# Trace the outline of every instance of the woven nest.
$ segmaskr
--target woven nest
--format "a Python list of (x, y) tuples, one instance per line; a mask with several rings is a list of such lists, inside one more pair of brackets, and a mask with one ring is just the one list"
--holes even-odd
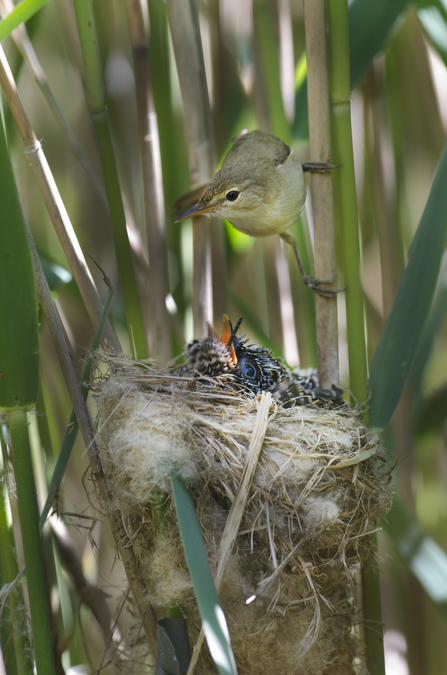
[[(374, 558), (370, 534), (377, 529), (377, 521), (391, 506), (385, 451), (378, 436), (364, 426), (356, 413), (346, 407), (334, 410), (305, 407), (284, 408), (272, 398), (265, 433), (234, 546), (229, 557), (219, 595), (228, 623), (239, 674), (276, 673), (280, 675), (346, 675), (353, 671), (359, 648), (354, 635), (354, 578), (363, 559)], [(238, 494), (254, 427), (259, 417), (260, 400), (232, 389), (225, 378), (196, 380), (157, 370), (153, 361), (139, 362), (109, 353), (96, 359), (92, 389), (97, 404), (96, 431), (103, 466), (114, 501), (122, 513), (158, 619), (165, 617), (168, 605), (179, 605), (187, 622), (191, 646), (196, 642), (201, 623), (184, 557), (170, 493), (170, 470), (176, 470), (193, 494), (212, 569), (216, 571), (222, 536), (230, 509)], [(160, 499), (160, 493), (166, 493), (168, 526), (157, 535), (152, 515), (152, 501)], [(195, 673), (218, 673), (205, 646)]]

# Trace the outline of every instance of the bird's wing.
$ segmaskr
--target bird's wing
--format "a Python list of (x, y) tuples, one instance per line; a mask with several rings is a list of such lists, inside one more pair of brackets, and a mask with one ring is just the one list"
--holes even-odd
[(257, 130), (236, 137), (233, 145), (224, 160), (222, 166), (234, 165), (236, 161), (240, 165), (247, 165), (247, 170), (259, 161), (267, 162), (276, 166), (283, 164), (290, 155), (292, 149), (279, 139), (271, 134)]

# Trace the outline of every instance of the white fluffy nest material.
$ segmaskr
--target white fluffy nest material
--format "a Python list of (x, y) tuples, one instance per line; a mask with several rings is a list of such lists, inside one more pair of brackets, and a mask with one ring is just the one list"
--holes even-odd
[[(162, 493), (170, 493), (170, 470), (176, 469), (193, 494), (213, 570), (223, 554), (222, 537), (230, 508), (237, 501), (243, 505), (232, 540), (220, 592), (240, 673), (302, 673), (308, 675), (350, 673), (357, 648), (352, 638), (352, 579), (363, 559), (373, 555), (370, 540), (379, 519), (391, 506), (385, 453), (381, 442), (350, 409), (331, 410), (303, 407), (284, 409), (269, 397), (264, 428), (258, 444), (251, 484), (241, 502), (240, 486), (253, 438), (260, 430), (260, 398), (247, 397), (225, 385), (225, 376), (211, 381), (177, 377), (170, 371), (158, 371), (153, 362), (136, 362), (126, 357), (107, 354), (96, 359), (92, 389), (97, 404), (96, 431), (102, 462), (113, 498), (127, 522), (129, 535), (145, 572), (151, 602), (162, 618), (168, 604), (180, 604), (189, 623), (190, 637), (194, 642), (200, 623), (183, 555), (173, 510), (168, 508), (169, 532), (157, 536), (154, 523), (148, 517), (151, 501)], [(196, 673), (216, 672), (205, 653)], [(256, 601), (246, 606), (245, 599), (256, 594)]]

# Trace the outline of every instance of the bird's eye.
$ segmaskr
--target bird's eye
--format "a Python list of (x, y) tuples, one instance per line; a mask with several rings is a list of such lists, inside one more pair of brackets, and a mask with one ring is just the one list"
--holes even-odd
[(251, 380), (255, 379), (257, 375), (257, 371), (254, 365), (247, 362), (243, 364), (241, 369), (244, 377)]
[(234, 190), (232, 190), (228, 192), (226, 196), (229, 201), (233, 201), (237, 200), (238, 196), (239, 196), (239, 192)]

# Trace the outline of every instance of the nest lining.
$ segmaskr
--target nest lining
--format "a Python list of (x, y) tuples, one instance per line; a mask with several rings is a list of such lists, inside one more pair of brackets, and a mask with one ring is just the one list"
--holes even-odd
[[(390, 499), (384, 449), (380, 442), (350, 409), (328, 410), (309, 407), (284, 408), (274, 402), (270, 410), (268, 426), (237, 541), (237, 547), (229, 562), (220, 595), (229, 624), (240, 673), (348, 673), (356, 652), (349, 625), (352, 617), (352, 579), (362, 559), (373, 555), (368, 534), (376, 528), (376, 519), (389, 509)], [(181, 604), (192, 635), (201, 628), (174, 515), (170, 519), (170, 531), (155, 538), (155, 527), (148, 517), (148, 505), (160, 491), (170, 493), (169, 471), (174, 467), (192, 491), (212, 567), (216, 567), (217, 554), (228, 512), (239, 489), (259, 400), (228, 388), (224, 377), (212, 379), (176, 378), (171, 371), (158, 371), (153, 361), (142, 364), (114, 354), (96, 357), (96, 379), (92, 387), (98, 407), (97, 426), (101, 458), (117, 507), (122, 511), (147, 581), (152, 602), (161, 614), (170, 603)], [(205, 656), (200, 672), (215, 672)], [(257, 600), (247, 607), (245, 599), (255, 593)], [(106, 376), (97, 375), (105, 363), (109, 367)]]

